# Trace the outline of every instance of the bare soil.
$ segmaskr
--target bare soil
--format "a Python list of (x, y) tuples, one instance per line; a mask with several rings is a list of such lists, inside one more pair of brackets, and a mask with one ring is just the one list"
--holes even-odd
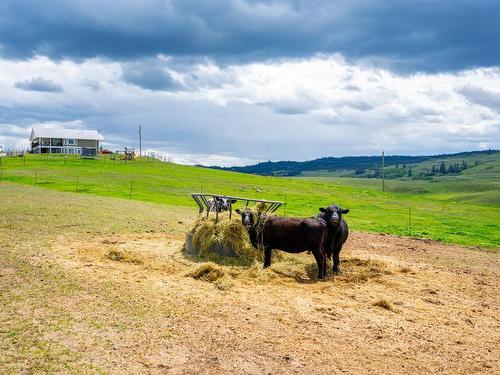
[[(72, 335), (68, 336), (53, 331), (51, 339), (81, 354), (82, 359), (109, 373), (187, 374), (192, 373), (218, 374), (223, 373), (254, 374), (325, 373), (500, 373), (500, 344), (499, 257), (497, 253), (427, 241), (362, 233), (353, 233), (342, 253), (341, 276), (333, 277), (330, 269), (326, 280), (317, 282), (314, 258), (309, 254), (285, 255), (269, 269), (263, 270), (261, 265), (242, 267), (207, 264), (182, 255), (183, 236), (182, 232), (171, 234), (143, 234), (95, 237), (77, 241), (71, 236), (60, 236), (46, 256), (95, 287), (96, 293), (86, 294), (63, 308), (69, 315)], [(114, 291), (107, 295), (99, 289), (109, 281)]]

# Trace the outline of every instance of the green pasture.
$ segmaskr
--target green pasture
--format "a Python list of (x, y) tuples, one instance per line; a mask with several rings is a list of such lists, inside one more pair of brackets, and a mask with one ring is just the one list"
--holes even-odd
[[(390, 192), (410, 194), (425, 194), (428, 198), (458, 202), (465, 202), (500, 206), (500, 152), (494, 150), (490, 153), (449, 155), (442, 158), (436, 158), (420, 163), (385, 167), (386, 190)], [(364, 174), (356, 175), (354, 170), (321, 171), (313, 171), (303, 172), (300, 177), (323, 182), (333, 181), (338, 184), (371, 189), (381, 189), (382, 184), (381, 179), (366, 178), (374, 173), (374, 169), (367, 169)], [(420, 174), (430, 171), (433, 165), (437, 169), (442, 161), (447, 167), (451, 164), (466, 162), (469, 167), (459, 173), (442, 175), (424, 176)], [(407, 177), (408, 169), (412, 169), (413, 177)]]
[(494, 248), (500, 247), (500, 212), (498, 186), (498, 179), (484, 179), (475, 187), (473, 179), (447, 182), (407, 181), (386, 181), (386, 192), (381, 192), (381, 180), (345, 178), (281, 178), (252, 175), (165, 163), (146, 159), (139, 161), (114, 161), (107, 158), (96, 160), (83, 160), (76, 157), (30, 155), (23, 157), (1, 158), (0, 183), (15, 183), (62, 191), (113, 197), (180, 206), (192, 206), (194, 216), (197, 211), (189, 193), (194, 192), (214, 193), (286, 201), (286, 207), (281, 208), (277, 214), (308, 216), (317, 214), (318, 208), (334, 202), (352, 210), (347, 217), (350, 227), (355, 230), (404, 235), (433, 239), (453, 243)]

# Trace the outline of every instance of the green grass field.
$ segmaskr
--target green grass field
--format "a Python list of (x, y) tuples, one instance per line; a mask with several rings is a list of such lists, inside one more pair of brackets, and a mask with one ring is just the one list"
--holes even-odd
[(277, 213), (290, 215), (305, 216), (316, 215), (319, 207), (334, 203), (352, 209), (347, 218), (351, 229), (399, 235), (410, 235), (409, 218), (409, 206), (411, 206), (411, 236), (433, 239), (451, 243), (494, 248), (500, 247), (500, 213), (498, 188), (499, 183), (496, 174), (477, 182), (473, 178), (438, 182), (416, 181), (386, 181), (387, 192), (380, 191), (380, 180), (331, 178), (281, 178), (258, 176), (144, 160), (125, 163), (104, 158), (97, 160), (84, 160), (74, 157), (29, 155), (25, 158), (1, 158), (0, 182), (31, 185), (55, 190), (114, 197), (181, 206), (193, 206), (193, 217), (197, 212), (194, 202), (188, 194), (192, 192), (215, 193), (248, 197), (286, 200), (287, 205)]
[[(487, 153), (462, 156), (450, 156), (416, 164), (410, 164), (403, 168), (403, 166), (391, 166), (385, 168), (386, 184), (387, 190), (391, 192), (413, 194), (424, 194), (433, 199), (484, 204), (489, 205), (500, 205), (500, 152), (491, 151), (491, 155)], [(371, 189), (381, 189), (381, 179), (365, 178), (369, 175), (373, 175), (374, 170), (367, 170), (365, 174), (355, 176), (354, 170), (348, 171), (316, 171), (304, 172), (301, 177), (319, 181), (331, 181), (348, 186), (354, 186)], [(469, 167), (457, 174), (426, 176), (422, 177), (420, 174), (430, 170), (432, 166), (439, 167), (441, 161), (448, 165), (465, 161)], [(407, 177), (407, 172), (411, 168), (414, 177)]]

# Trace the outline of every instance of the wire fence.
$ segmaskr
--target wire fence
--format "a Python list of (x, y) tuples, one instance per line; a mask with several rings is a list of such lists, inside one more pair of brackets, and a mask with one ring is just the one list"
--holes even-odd
[[(341, 203), (352, 209), (347, 219), (357, 229), (399, 235), (457, 241), (474, 245), (473, 238), (479, 237), (484, 244), (496, 242), (485, 235), (491, 225), (491, 216), (495, 215), (493, 208), (463, 204), (458, 205), (444, 200), (428, 199), (414, 195), (385, 192), (378, 192), (374, 189), (364, 189), (320, 182), (298, 182), (294, 179), (272, 179), (267, 186), (267, 178), (244, 175), (226, 175), (219, 172), (209, 173), (201, 169), (196, 170), (177, 167), (162, 155), (148, 154), (141, 159), (127, 160), (114, 155), (103, 155), (97, 160), (82, 159), (76, 156), (47, 154), (34, 156), (28, 155), (0, 157), (0, 181), (48, 188), (52, 190), (88, 194), (195, 208), (190, 196), (192, 192), (225, 194), (256, 198), (279, 200), (286, 202), (278, 211), (278, 215), (289, 216), (314, 215), (320, 207), (333, 203)], [(464, 212), (477, 218), (472, 226), (464, 226)]]
[[(140, 159), (129, 160), (117, 158), (116, 155), (105, 155), (96, 160), (82, 159), (74, 156), (52, 155), (48, 154), (41, 157), (12, 156), (0, 158), (0, 181), (7, 181), (62, 191), (82, 193), (169, 204), (187, 206), (193, 205), (188, 193), (195, 191), (207, 191), (208, 184), (203, 188), (204, 181), (196, 181), (197, 186), (193, 186), (193, 179), (184, 179), (183, 175), (168, 173), (159, 174), (156, 167), (147, 172), (148, 168), (134, 168), (134, 166), (160, 164), (167, 166), (169, 162), (164, 162), (162, 158), (147, 156)], [(409, 203), (391, 201), (394, 217), (393, 223), (386, 228), (388, 233), (410, 236), (415, 235), (415, 211)], [(252, 197), (259, 196), (266, 199), (277, 199), (285, 202), (277, 214), (285, 216), (289, 215), (293, 216), (304, 211), (304, 207), (289, 206), (289, 200), (295, 201), (297, 197), (291, 196), (285, 191), (280, 195), (276, 192), (262, 192), (262, 186), (254, 186), (248, 185), (240, 190), (240, 195)], [(311, 197), (311, 211), (318, 208), (314, 202), (321, 199)], [(209, 188), (209, 193), (222, 193)], [(82, 167), (72, 169), (72, 165)], [(64, 165), (68, 168), (59, 168)]]

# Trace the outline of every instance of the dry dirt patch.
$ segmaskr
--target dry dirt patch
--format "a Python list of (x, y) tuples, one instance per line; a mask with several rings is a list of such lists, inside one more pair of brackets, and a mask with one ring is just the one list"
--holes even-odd
[[(148, 335), (140, 339), (140, 348), (131, 344), (140, 336), (134, 327), (124, 326), (121, 335), (112, 334), (114, 330), (97, 325), (84, 328), (93, 337), (107, 336), (107, 343), (92, 360), (112, 373), (126, 373), (133, 369), (151, 373), (288, 373), (292, 372), (347, 373), (495, 373), (499, 372), (500, 322), (498, 288), (500, 263), (496, 253), (409, 239), (360, 233), (354, 233), (342, 254), (341, 275), (333, 278), (330, 269), (326, 280), (317, 282), (314, 258), (310, 255), (282, 255), (266, 271), (259, 265), (241, 267), (202, 263), (182, 255), (183, 236), (153, 234), (88, 238), (79, 242), (62, 236), (52, 249), (53, 259), (89, 279), (119, 280), (121, 287), (142, 290), (145, 317), (137, 327), (149, 327)], [(155, 312), (155, 300), (171, 309), (168, 318)], [(118, 338), (123, 342), (130, 342), (130, 347), (106, 351), (107, 345), (115, 345)], [(76, 336), (67, 344), (82, 349), (86, 339)], [(121, 367), (113, 368), (108, 364), (122, 361)], [(153, 327), (170, 327), (158, 331)]]

